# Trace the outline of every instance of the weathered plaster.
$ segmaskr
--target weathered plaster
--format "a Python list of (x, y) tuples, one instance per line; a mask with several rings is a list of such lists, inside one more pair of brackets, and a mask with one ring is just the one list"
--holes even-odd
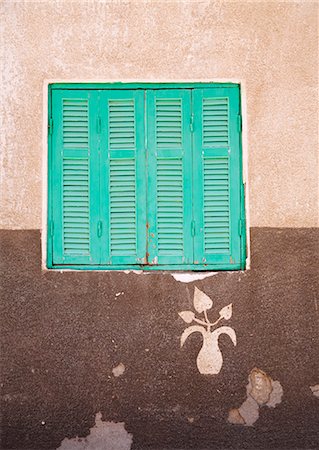
[(171, 273), (171, 274), (175, 280), (181, 282), (185, 283), (189, 283), (198, 280), (202, 280), (208, 277), (210, 277), (218, 274), (218, 272), (211, 272), (199, 273), (193, 272), (195, 273)]
[(318, 87), (317, 20), (318, 3), (314, 2), (235, 2), (149, 1), (112, 2), (52, 1), (26, 2), (2, 1), (3, 27), (1, 38), (2, 67), (1, 112), (1, 173), (2, 228), (41, 228), (42, 156), (42, 122), (43, 106), (42, 87), (45, 79), (107, 79), (117, 81), (141, 80), (154, 81), (233, 79), (245, 81), (247, 108), (247, 141), (249, 145), (249, 191), (252, 226), (309, 227), (318, 225), (317, 153), (318, 137), (317, 121), (318, 117), (317, 92)]
[(310, 388), (312, 392), (315, 397), (319, 398), (319, 384), (312, 386), (310, 386)]
[(109, 450), (128, 450), (131, 448), (132, 440), (132, 435), (125, 430), (123, 423), (103, 422), (101, 413), (96, 413), (95, 424), (90, 430), (90, 434), (87, 437), (83, 438), (76, 437), (71, 439), (65, 438), (58, 449), (61, 450)]
[(125, 367), (123, 363), (119, 363), (117, 366), (112, 369), (112, 372), (115, 377), (118, 377), (123, 375), (125, 371)]
[(255, 367), (250, 373), (248, 378), (249, 382), (246, 388), (247, 396), (246, 400), (243, 403), (238, 409), (231, 409), (228, 418), (228, 422), (233, 424), (251, 426), (256, 422), (259, 417), (259, 409), (263, 406), (267, 406), (274, 409), (281, 402), (283, 394), (283, 388), (278, 380), (274, 381), (263, 371)]

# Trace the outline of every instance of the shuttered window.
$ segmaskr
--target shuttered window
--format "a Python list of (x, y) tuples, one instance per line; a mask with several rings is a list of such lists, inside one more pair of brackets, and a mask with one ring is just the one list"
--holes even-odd
[(245, 261), (245, 248), (244, 205), (242, 175), (240, 94), (238, 85), (122, 85), (114, 87), (109, 85), (55, 85), (49, 88), (49, 151), (48, 268), (107, 269), (137, 268), (167, 270), (231, 270), (243, 268)]

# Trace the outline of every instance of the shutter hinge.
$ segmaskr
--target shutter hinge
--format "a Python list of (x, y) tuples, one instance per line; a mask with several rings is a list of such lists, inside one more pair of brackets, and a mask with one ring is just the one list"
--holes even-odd
[(48, 124), (48, 131), (49, 135), (52, 135), (53, 131), (53, 120), (54, 119), (50, 118)]
[(100, 238), (102, 235), (102, 221), (99, 220), (97, 226), (97, 236)]
[(97, 119), (97, 133), (100, 134), (101, 132), (101, 119), (100, 115)]
[(190, 119), (190, 132), (193, 133), (194, 129), (194, 114), (191, 114)]
[(191, 236), (194, 237), (196, 233), (195, 221), (193, 220), (192, 219), (191, 226)]
[(246, 226), (245, 219), (240, 219), (239, 222), (239, 236), (243, 236), (244, 235)]
[(50, 220), (49, 225), (49, 233), (52, 238), (54, 234), (54, 221), (52, 220)]
[(242, 130), (242, 117), (240, 114), (237, 116), (238, 132), (240, 132), (241, 134)]

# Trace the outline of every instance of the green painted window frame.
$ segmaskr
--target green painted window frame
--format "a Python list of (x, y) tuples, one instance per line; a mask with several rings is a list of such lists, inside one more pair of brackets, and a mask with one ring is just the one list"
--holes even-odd
[[(244, 270), (246, 261), (245, 193), (243, 179), (243, 170), (240, 85), (233, 83), (54, 83), (48, 85), (48, 202), (47, 233), (47, 259), (46, 264), (49, 269), (96, 270), (112, 270), (141, 269), (145, 271), (160, 270), (179, 271)], [(57, 231), (54, 217), (56, 207), (61, 212), (61, 205), (57, 207), (56, 192), (58, 181), (56, 173), (53, 169), (54, 155), (52, 138), (56, 123), (52, 122), (53, 98), (60, 91), (74, 91), (103, 92), (106, 97), (108, 91), (122, 91), (125, 98), (125, 91), (147, 91), (157, 94), (164, 91), (168, 92), (187, 90), (192, 93), (192, 105), (201, 101), (206, 92), (214, 93), (216, 89), (223, 95), (229, 95), (235, 97), (231, 106), (236, 104), (230, 123), (230, 133), (234, 133), (236, 142), (232, 144), (236, 153), (236, 165), (238, 169), (236, 186), (230, 186), (231, 196), (235, 198), (236, 222), (231, 224), (230, 247), (237, 238), (238, 244), (235, 258), (230, 257), (228, 262), (223, 257), (218, 261), (203, 258), (195, 264), (190, 262), (189, 258), (164, 258), (162, 263), (158, 265), (132, 264), (120, 258), (118, 263), (96, 263), (92, 262), (88, 264), (86, 259), (74, 258), (65, 263), (53, 261), (53, 254), (55, 250), (53, 236)], [(197, 209), (199, 213), (204, 204), (203, 193), (199, 187), (194, 188), (194, 174), (203, 169), (202, 159), (194, 157), (193, 149), (195, 145), (200, 145), (198, 134), (192, 133), (191, 139), (192, 155), (192, 169), (188, 174), (192, 182), (191, 197), (194, 193), (201, 200)], [(217, 162), (217, 169), (225, 166), (220, 165), (227, 154), (220, 148), (215, 156), (210, 149), (201, 148), (203, 154), (210, 158), (208, 168), (214, 168), (214, 157), (221, 158)], [(90, 214), (94, 214), (94, 222), (103, 212), (103, 204), (99, 199), (99, 205), (94, 207)], [(198, 249), (203, 243), (195, 236), (193, 261), (197, 254), (203, 256)], [(190, 125), (198, 130), (201, 125), (198, 121), (199, 113)], [(192, 219), (190, 224), (193, 228), (195, 210), (192, 197)], [(93, 161), (94, 170), (100, 170), (98, 161)], [(153, 180), (149, 176), (147, 182), (152, 186)], [(200, 222), (200, 216), (195, 218)], [(200, 174), (204, 178), (204, 171)], [(145, 138), (150, 140), (150, 135)], [(104, 242), (102, 238), (100, 245)], [(144, 185), (143, 189), (147, 189)]]

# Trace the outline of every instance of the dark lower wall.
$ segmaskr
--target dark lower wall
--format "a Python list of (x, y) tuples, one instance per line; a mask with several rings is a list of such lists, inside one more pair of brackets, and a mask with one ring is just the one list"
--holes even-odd
[[(124, 422), (126, 430), (133, 435), (133, 449), (265, 448), (307, 449), (319, 447), (318, 425), (319, 401), (309, 387), (319, 383), (318, 292), (318, 229), (266, 229), (258, 228), (251, 232), (252, 269), (245, 272), (221, 272), (211, 277), (186, 284), (175, 280), (169, 273), (140, 274), (115, 272), (41, 272), (40, 231), (1, 231), (1, 371), (2, 449), (51, 449), (59, 447), (63, 438), (88, 435), (95, 422), (95, 414), (100, 411), (103, 421)], [(218, 341), (225, 360), (219, 375), (201, 375), (196, 365), (196, 358), (201, 346), (201, 335), (195, 332), (180, 349), (180, 337), (187, 325), (177, 314), (184, 310), (193, 310), (193, 295), (195, 286), (210, 296), (215, 305), (208, 313), (213, 321), (223, 306), (233, 303), (233, 316), (225, 325), (231, 326), (237, 334), (237, 347), (224, 335)], [(279, 380), (283, 389), (282, 402), (275, 408), (261, 408), (259, 418), (252, 427), (229, 424), (227, 420), (229, 410), (240, 406), (246, 398), (247, 377), (254, 366), (262, 369), (274, 380)], [(112, 370), (121, 363), (120, 376)]]

